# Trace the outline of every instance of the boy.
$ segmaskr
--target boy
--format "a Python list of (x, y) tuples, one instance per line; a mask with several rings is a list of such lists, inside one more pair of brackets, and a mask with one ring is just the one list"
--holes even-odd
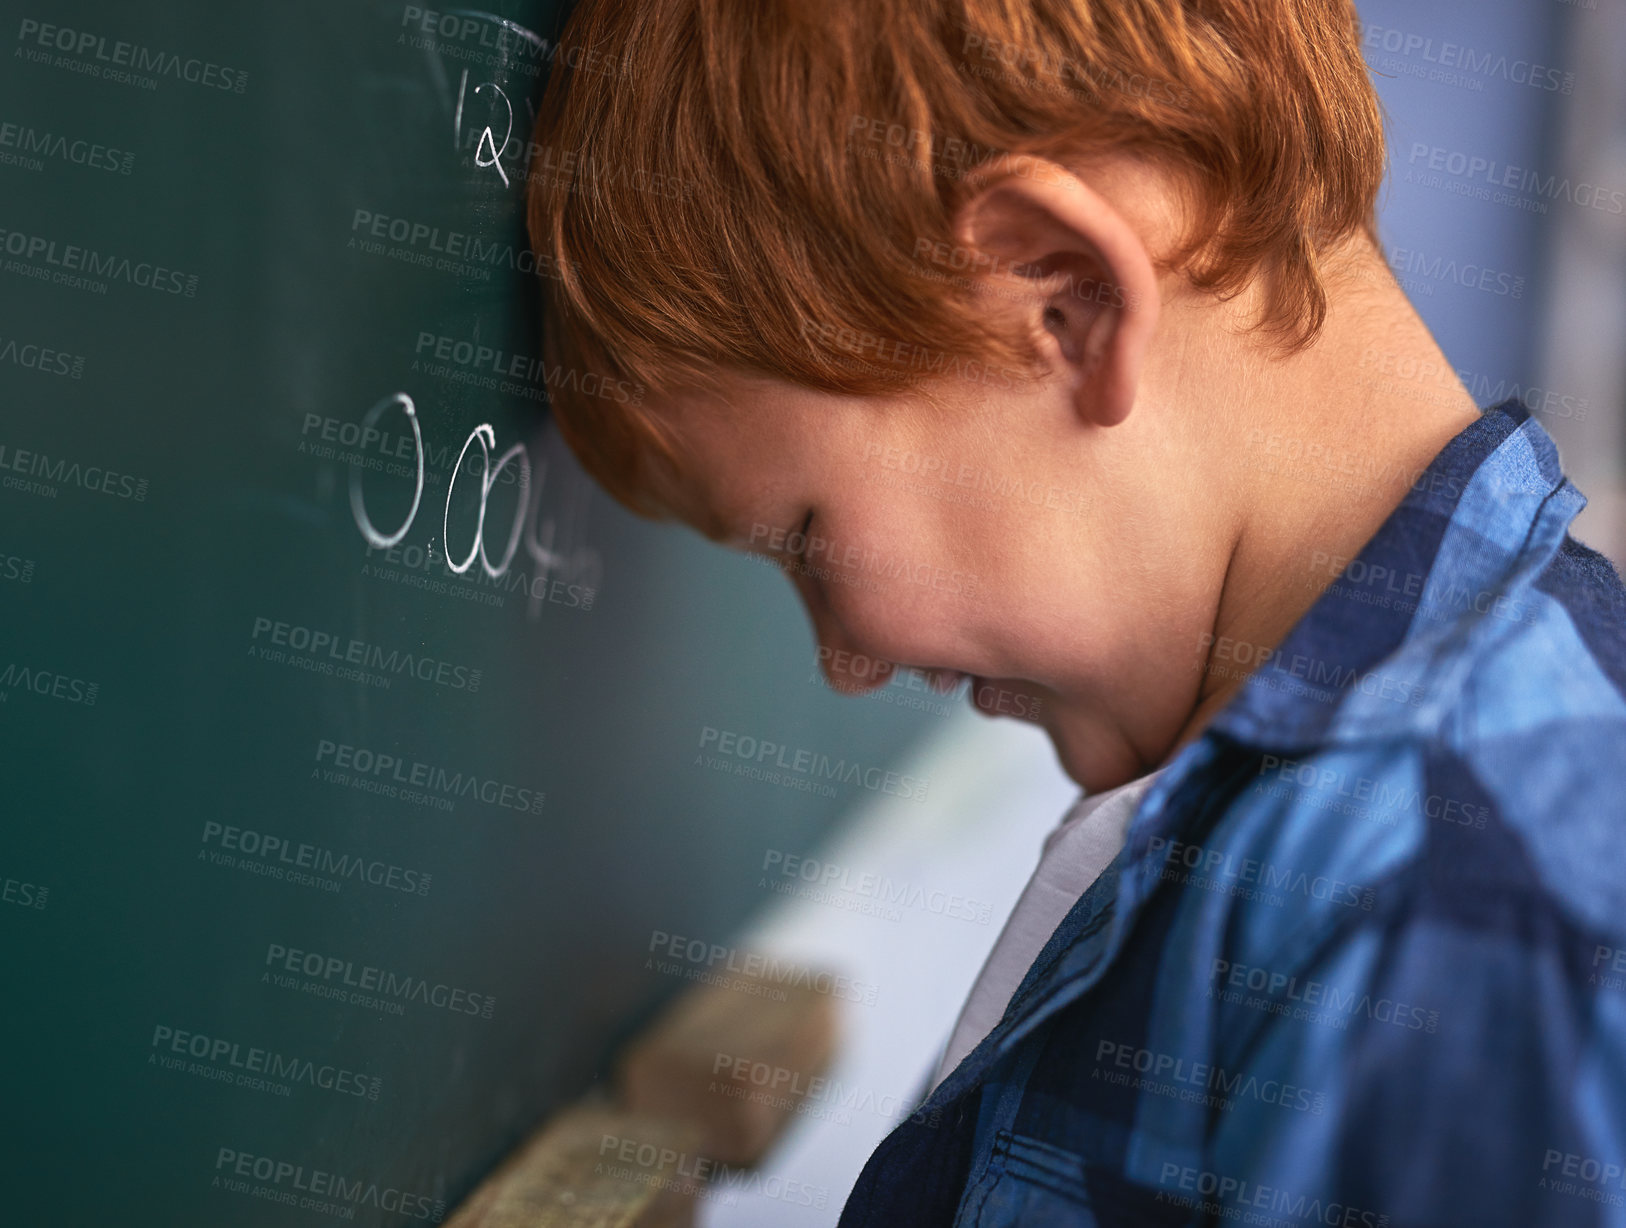
[(808, 608), (832, 684), (861, 690), (908, 666), (969, 688), (979, 708), (1031, 714), (1087, 796), (1056, 832), (964, 1009), (924, 1112), (885, 1139), (858, 1180), (842, 1225), (1499, 1224), (1626, 1224), (1626, 870), (1618, 839), (1626, 760), (1626, 597), (1611, 566), (1566, 534), (1582, 504), (1544, 431), (1515, 404), (1479, 412), (1387, 270), (1374, 238), (1373, 203), (1384, 168), (1382, 128), (1346, 0), (586, 0), (564, 35), (618, 70), (555, 69), (536, 138), (571, 157), (531, 188), (532, 243), (551, 260), (546, 343), (555, 362), (656, 390), (639, 406), (556, 393), (558, 425), (589, 471), (627, 506), (780, 560)]

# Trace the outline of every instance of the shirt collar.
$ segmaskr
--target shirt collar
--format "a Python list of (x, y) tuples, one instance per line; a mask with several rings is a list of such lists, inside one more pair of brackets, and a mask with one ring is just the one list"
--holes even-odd
[(1303, 617), (1210, 724), (1210, 731), (1246, 743), (1294, 748), (1434, 730), (1445, 715), (1478, 653), (1527, 619), (1533, 581), (1558, 548), (1585, 499), (1561, 472), (1555, 444), (1517, 400), (1488, 409), (1438, 454), (1370, 541)]

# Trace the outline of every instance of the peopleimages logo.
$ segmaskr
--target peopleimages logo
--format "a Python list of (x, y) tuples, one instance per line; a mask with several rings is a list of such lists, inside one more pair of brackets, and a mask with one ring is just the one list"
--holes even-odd
[(57, 51), (57, 63), (88, 75), (137, 85), (149, 89), (155, 88), (158, 80), (167, 77), (188, 83), (242, 94), (246, 88), (248, 72), (122, 40), (109, 41), (105, 36), (23, 17), (18, 27), (17, 40), (27, 49), (26, 58), (35, 63)]
[(1280, 906), (1290, 894), (1371, 912), (1376, 898), (1374, 887), (1307, 872), (1260, 859), (1238, 855), (1235, 851), (1153, 836), (1148, 839), (1147, 853), (1156, 854), (1164, 864), (1159, 879)]
[(905, 341), (826, 321), (802, 319), (800, 329), (801, 337), (813, 348), (821, 351), (836, 350), (849, 357), (860, 367), (877, 367), (890, 370), (907, 369), (945, 378), (952, 377), (1009, 390), (1014, 387), (1023, 374), (1005, 366), (991, 366), (978, 359)]
[[(1423, 684), (1415, 679), (1396, 678), (1374, 671), (1360, 672), (1355, 667), (1236, 639), (1204, 633), (1200, 638), (1199, 648), (1213, 651), (1202, 667), (1209, 674), (1238, 679), (1254, 678), (1260, 686), (1325, 699), (1346, 690), (1412, 707), (1420, 707), (1427, 697)], [(1303, 682), (1302, 688), (1291, 679)]]
[[(694, 1198), (721, 1198), (722, 1205), (734, 1205), (739, 1195), (766, 1197), (792, 1204), (822, 1209), (828, 1204), (829, 1189), (753, 1168), (734, 1167), (720, 1161), (633, 1138), (604, 1134), (599, 1148), (600, 1161), (594, 1172), (621, 1181), (633, 1181)], [(601, 1224), (608, 1221), (596, 1218), (590, 1223)], [(669, 1168), (674, 1176), (661, 1176)]]
[(1211, 966), (1209, 996), (1234, 1005), (1244, 1005), (1276, 1015), (1317, 1023), (1326, 1023), (1340, 1030), (1347, 1030), (1349, 1020), (1358, 1014), (1370, 1020), (1432, 1035), (1438, 1032), (1439, 1010), (1379, 996), (1374, 998), (1371, 993), (1346, 990), (1333, 983), (1291, 975), (1263, 967), (1215, 958)]
[(523, 354), (514, 354), (470, 340), (420, 331), (414, 347), (413, 371), (424, 370), (430, 375), (495, 390), (522, 394), (537, 383), (552, 389), (568, 389), (624, 404), (641, 402), (645, 386), (585, 372), (559, 364), (550, 365), (543, 359)]
[[(1409, 176), (1422, 171), (1451, 176), (1460, 184), (1456, 194), (1503, 204), (1516, 204), (1532, 212), (1546, 212), (1546, 202), (1560, 201), (1618, 216), (1626, 212), (1626, 192), (1583, 181), (1572, 181), (1568, 176), (1505, 164), (1490, 157), (1417, 141), (1412, 143), (1408, 155)], [(1439, 186), (1424, 180), (1425, 186)]]
[(1477, 404), (1492, 406), (1511, 399), (1520, 402), (1527, 411), (1562, 418), (1585, 419), (1591, 406), (1588, 398), (1483, 373), (1369, 347), (1363, 352), (1359, 366), (1365, 373), (1362, 383), (1373, 384), (1376, 376), (1391, 377), (1379, 386), (1389, 389), (1400, 387), (1396, 380), (1424, 385), (1443, 394), (1435, 400), (1456, 399), (1459, 383), (1466, 386)]
[(419, 50), (432, 50), (450, 59), (510, 67), (533, 77), (547, 67), (562, 62), (578, 75), (630, 76), (633, 64), (626, 56), (616, 57), (593, 47), (561, 45), (509, 21), (488, 14), (456, 8), (445, 12), (408, 3), (403, 10), (397, 42)]
[[(773, 874), (787, 889), (797, 881), (825, 892), (838, 892), (885, 905), (919, 909), (933, 914), (985, 924), (991, 920), (991, 904), (942, 890), (882, 875), (775, 849), (765, 851), (761, 870), (764, 875)], [(775, 885), (764, 880), (765, 884), (777, 890)]]
[(765, 545), (775, 556), (764, 560), (780, 568), (839, 582), (865, 581), (864, 587), (874, 590), (873, 577), (917, 585), (953, 595), (972, 596), (979, 580), (974, 574), (892, 554), (886, 551), (849, 542), (845, 544), (822, 536), (758, 522), (753, 523), (747, 545), (754, 547)]
[(276, 646), (309, 656), (290, 662), (315, 672), (347, 677), (342, 668), (347, 666), (382, 671), (385, 675), (405, 676), (446, 688), (478, 692), (483, 671), (425, 655), (389, 649), (363, 640), (263, 617), (255, 617), (251, 639), (258, 642), (264, 636), (265, 644), (251, 644), (249, 649), (263, 660), (281, 662), (287, 654), (276, 651)]
[(1522, 298), (1526, 283), (1524, 276), (1467, 261), (1463, 262), (1438, 255), (1430, 255), (1418, 250), (1392, 246), (1386, 250), (1387, 262), (1395, 274), (1401, 278), (1417, 277), (1454, 284), (1466, 288), (1517, 299)]
[[(450, 1011), (491, 1020), (496, 998), (370, 965), (357, 965), (351, 960), (269, 942), (264, 964), (269, 971), (262, 973), (262, 981), (283, 988), (300, 988), (322, 997), (343, 998), (353, 1003), (370, 1004), (359, 1000), (369, 994), (377, 994), (396, 1003), (413, 1001)], [(309, 978), (303, 986), (298, 983), (297, 976)], [(345, 989), (356, 991), (346, 996)]]
[(0, 901), (14, 906), (42, 910), (46, 908), (50, 890), (49, 887), (9, 877), (0, 876)]
[(249, 872), (337, 892), (343, 880), (357, 881), (413, 895), (428, 895), (433, 875), (389, 862), (301, 842), (295, 843), (282, 836), (205, 820), (203, 827), (199, 857), (227, 866), (238, 865)]
[(934, 1128), (941, 1124), (941, 1108), (926, 1111), (914, 1108), (912, 1099), (889, 1093), (879, 1093), (868, 1087), (767, 1062), (756, 1058), (717, 1051), (714, 1055), (709, 1094), (831, 1121), (844, 1125), (851, 1124), (853, 1113), (870, 1113), (890, 1121), (908, 1120)]
[[(866, 1005), (875, 1005), (879, 987), (797, 961), (653, 929), (646, 954), (645, 969), (668, 974), (679, 973), (689, 979), (730, 988), (747, 988), (750, 993), (777, 1001), (787, 1001), (786, 989), (802, 989)], [(724, 974), (745, 980), (732, 982)]]
[(83, 356), (69, 353), (28, 341), (20, 342), (16, 337), (0, 338), (0, 362), (34, 370), (44, 374), (65, 376), (75, 379), (82, 379), (85, 360)]
[[(472, 50), (487, 52), (498, 59), (514, 56), (527, 57), (546, 62), (551, 61), (553, 46), (548, 40), (521, 30), (509, 23), (466, 12), (443, 12), (408, 3), (403, 9), (400, 26), (412, 34), (472, 44)], [(446, 51), (444, 44), (436, 43), (434, 49)]]
[(1449, 84), (1462, 84), (1461, 73), (1490, 77), (1548, 92), (1574, 93), (1575, 73), (1527, 60), (1397, 29), (1367, 23), (1362, 30), (1362, 43), (1366, 49), (1407, 57), (1415, 57), (1436, 67), (1439, 75), (1433, 78)]
[(982, 466), (966, 462), (956, 462), (943, 456), (900, 449), (872, 442), (864, 444), (861, 459), (866, 463), (916, 479), (919, 485), (929, 488), (931, 483), (972, 491), (979, 494), (1073, 514), (1082, 514), (1090, 508), (1090, 500), (1083, 492), (1044, 484), (1038, 480), (997, 473)]
[(718, 754), (757, 766), (770, 763), (779, 769), (815, 779), (831, 780), (888, 793), (907, 800), (925, 802), (929, 783), (927, 779), (840, 759), (832, 759), (829, 755), (790, 747), (771, 741), (703, 725), (698, 746), (703, 751), (714, 748)]
[(1210, 1110), (1226, 1111), (1234, 1107), (1238, 1099), (1246, 1099), (1292, 1111), (1321, 1116), (1328, 1100), (1325, 1092), (1198, 1061), (1185, 1056), (1103, 1038), (1098, 1041), (1093, 1079), (1153, 1095), (1161, 1095)]
[(85, 706), (95, 706), (99, 693), (99, 683), (73, 677), (51, 670), (11, 660), (0, 673), (0, 689), (0, 701), (6, 700), (12, 690), (23, 690), (38, 695)]
[(316, 745), (315, 763), (329, 765), (379, 782), (402, 786), (402, 791), (427, 790), (450, 797), (468, 797), (490, 805), (534, 814), (542, 811), (546, 794), (541, 790), (519, 787), (471, 772), (449, 772), (446, 768), (392, 754), (321, 738)]
[(270, 1050), (159, 1023), (154, 1028), (150, 1044), (149, 1064), (172, 1070), (181, 1070), (256, 1090), (271, 1090), (286, 1096), (289, 1085), (297, 1084), (377, 1101), (383, 1081), (378, 1077), (303, 1058), (293, 1057)]
[[(211, 1186), (298, 1208), (353, 1218), (356, 1207), (370, 1207), (432, 1223), (439, 1223), (445, 1214), (445, 1201), (379, 1183), (220, 1146), (214, 1166), (216, 1175)], [(249, 1186), (248, 1178), (270, 1186)]]
[(37, 164), (29, 169), (42, 169), (42, 158), (50, 158), (76, 165), (129, 175), (134, 163), (135, 154), (80, 138), (71, 138), (61, 133), (41, 132), (30, 126), (12, 121), (0, 122), (0, 149), (16, 150), (19, 158), (32, 160)]
[(46, 483), (60, 483), (108, 496), (141, 502), (146, 500), (149, 488), (148, 479), (120, 473), (102, 466), (85, 466), (76, 460), (72, 461), (59, 457), (53, 461), (48, 454), (0, 443), (0, 469), (44, 480), (39, 482), (31, 482), (9, 476), (3, 480), (8, 487), (28, 488), (29, 493), (49, 492), (49, 497), (55, 497), (55, 488)]
[[(666, 199), (682, 199), (693, 195), (696, 190), (695, 181), (628, 164), (607, 161), (575, 149), (556, 149), (552, 144), (524, 143), (511, 139), (501, 153), (505, 158), (523, 154), (522, 173), (526, 179), (535, 182), (555, 182), (573, 194), (596, 196), (613, 185)], [(469, 144), (475, 144), (475, 134), (471, 131)]]
[[(1271, 1186), (1213, 1171), (1165, 1161), (1160, 1168), (1157, 1201), (1189, 1210), (1200, 1210), (1207, 1216), (1254, 1223), (1280, 1225), (1294, 1221), (1351, 1228), (1387, 1228), (1389, 1215), (1279, 1186)], [(1243, 1211), (1250, 1217), (1243, 1221)]]
[(557, 276), (552, 258), (502, 240), (487, 240), (468, 233), (383, 214), (357, 207), (353, 213), (351, 246), (355, 246), (357, 238), (401, 244), (408, 249), (423, 249), (426, 256), (438, 255), (452, 262), (466, 261), (480, 267), (504, 265), (515, 272), (548, 276)]
[(1259, 777), (1304, 789), (1312, 789), (1373, 806), (1379, 810), (1406, 810), (1448, 824), (1476, 829), (1484, 829), (1492, 813), (1488, 806), (1421, 790), (1410, 783), (1397, 783), (1378, 777), (1368, 777), (1333, 768), (1328, 765), (1283, 758), (1272, 754), (1263, 754), (1259, 769)]
[(36, 565), (33, 559), (11, 554), (0, 548), (0, 581), (13, 581), (23, 584), (32, 583)]
[[(65, 243), (19, 231), (0, 228), (0, 250), (26, 263), (40, 260), (59, 269), (55, 278), (45, 269), (34, 266), (9, 270), (76, 286), (90, 278), (124, 282), (137, 287), (190, 298), (196, 295), (200, 277), (149, 261), (132, 259), (128, 256), (103, 253), (81, 245)], [(68, 277), (80, 273), (85, 277)]]
[(1412, 468), (1398, 465), (1376, 454), (1329, 448), (1319, 441), (1285, 435), (1260, 428), (1250, 428), (1245, 438), (1250, 454), (1241, 462), (1245, 467), (1256, 468), (1325, 486), (1361, 491), (1386, 490), (1404, 480), (1416, 493), (1438, 493), (1449, 499), (1459, 498), (1462, 490), (1461, 483), (1455, 475), (1428, 468)]

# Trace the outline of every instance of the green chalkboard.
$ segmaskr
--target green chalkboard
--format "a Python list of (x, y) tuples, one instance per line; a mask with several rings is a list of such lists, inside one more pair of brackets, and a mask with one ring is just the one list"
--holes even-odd
[(438, 1220), (534, 1123), (599, 1080), (613, 1045), (683, 979), (645, 966), (655, 932), (725, 942), (766, 898), (755, 874), (767, 849), (809, 849), (862, 793), (860, 785), (780, 782), (713, 754), (723, 731), (837, 761), (881, 763), (942, 717), (942, 705), (846, 701), (817, 685), (811, 640), (783, 578), (673, 528), (634, 521), (589, 485), (550, 430), (536, 306), (539, 274), (523, 231), (523, 192), (539, 154), (530, 129), (562, 20), (553, 3), (510, 3), (489, 14), (365, 0), (229, 5), (212, 0), (5, 1), (0, 10), (0, 978), (4, 987), (6, 1223), (141, 1225), (400, 1224)]

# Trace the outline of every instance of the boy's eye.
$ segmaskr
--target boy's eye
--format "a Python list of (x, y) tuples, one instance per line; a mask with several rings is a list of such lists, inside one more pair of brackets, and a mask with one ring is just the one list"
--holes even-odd
[(796, 546), (795, 557), (797, 562), (806, 565), (810, 538), (810, 530), (814, 513), (810, 508), (804, 520), (787, 544)]

